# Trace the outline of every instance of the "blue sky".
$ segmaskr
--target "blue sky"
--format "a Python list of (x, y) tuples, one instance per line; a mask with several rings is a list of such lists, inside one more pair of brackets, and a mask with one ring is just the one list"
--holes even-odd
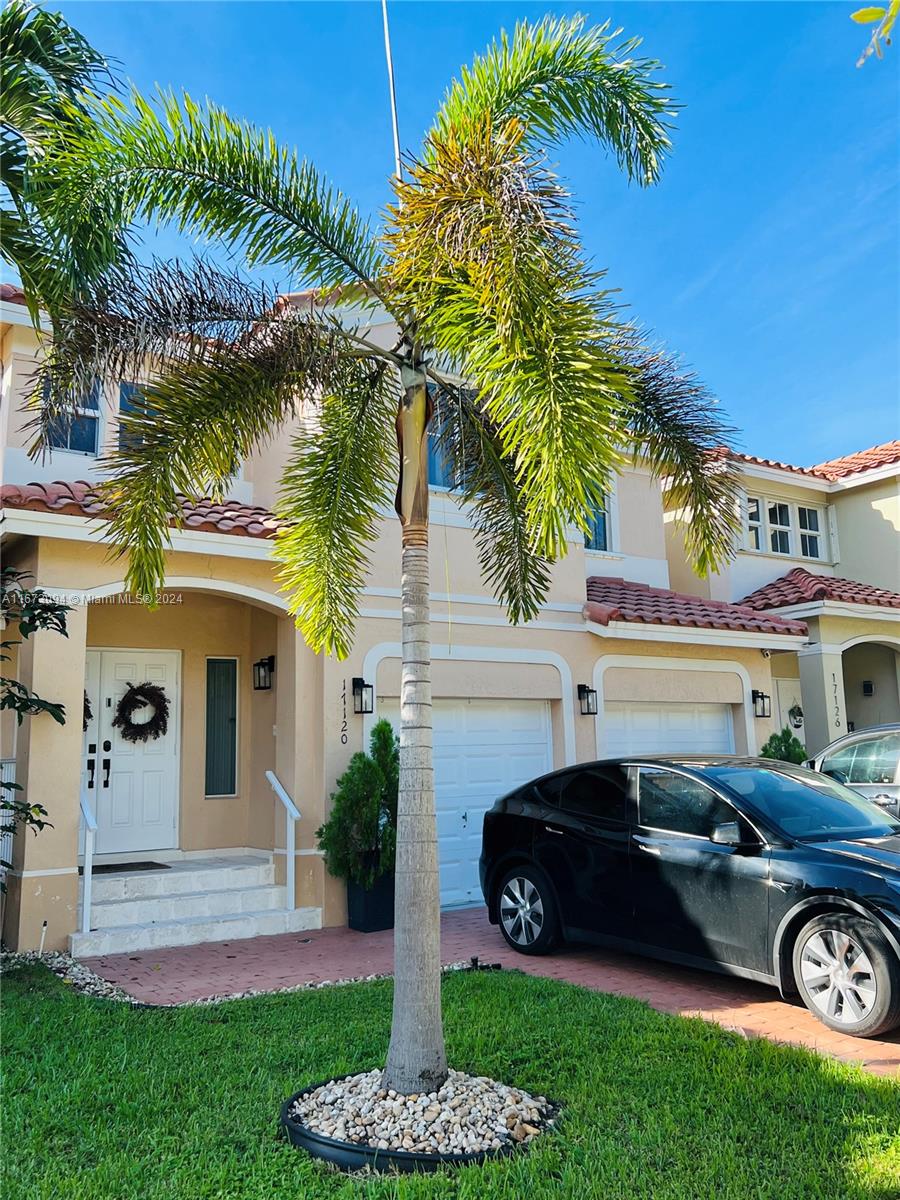
[[(848, 19), (859, 3), (673, 2), (564, 5), (391, 0), (391, 16), (402, 143), (415, 150), (449, 79), (501, 29), (522, 18), (577, 11), (644, 37), (644, 53), (663, 62), (676, 99), (684, 106), (662, 183), (647, 190), (628, 184), (611, 159), (594, 147), (572, 143), (553, 154), (576, 196), (586, 246), (634, 316), (694, 368), (715, 392), (750, 452), (805, 465), (900, 436), (900, 206), (898, 202), (899, 46), (855, 69), (867, 33)], [(314, 161), (376, 219), (386, 200), (392, 153), (380, 10), (375, 0), (332, 2), (79, 2), (59, 5), (97, 47), (120, 61), (123, 73), (145, 91), (158, 83), (212, 98), (234, 113), (265, 126)]]

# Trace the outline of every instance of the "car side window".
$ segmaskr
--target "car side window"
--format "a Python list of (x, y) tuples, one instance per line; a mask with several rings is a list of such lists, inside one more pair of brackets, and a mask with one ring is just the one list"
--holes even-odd
[(580, 770), (569, 775), (561, 794), (560, 803), (564, 810), (573, 814), (587, 816), (612, 823), (625, 825), (628, 787), (628, 777), (627, 768), (612, 766), (597, 766)]
[(838, 769), (847, 774), (849, 784), (891, 784), (895, 782), (900, 748), (900, 733), (889, 733), (882, 736), (869, 738), (831, 756), (823, 761), (823, 771)]
[(638, 804), (641, 825), (649, 828), (709, 838), (716, 825), (737, 821), (738, 813), (710, 789), (697, 781), (664, 769), (642, 767), (639, 771)]

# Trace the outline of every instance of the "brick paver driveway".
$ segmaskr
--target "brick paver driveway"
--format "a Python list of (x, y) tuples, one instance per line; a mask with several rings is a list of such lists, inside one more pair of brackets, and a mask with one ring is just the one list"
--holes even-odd
[[(599, 991), (638, 998), (663, 1011), (685, 1015), (698, 1015), (743, 1032), (801, 1045), (863, 1066), (878, 1074), (900, 1073), (900, 1030), (878, 1040), (856, 1039), (832, 1032), (815, 1020), (802, 1005), (785, 1003), (774, 989), (742, 980), (656, 962), (601, 948), (567, 948), (543, 958), (529, 958), (510, 951), (496, 927), (489, 925), (484, 907), (446, 913), (442, 916), (442, 958), (446, 964), (478, 956), (482, 961), (570, 982)], [(363, 935), (342, 927), (324, 930), (134, 953), (84, 960), (92, 969), (145, 1003), (166, 1005), (250, 990), (274, 990), (298, 984), (391, 972), (393, 959), (392, 931)]]

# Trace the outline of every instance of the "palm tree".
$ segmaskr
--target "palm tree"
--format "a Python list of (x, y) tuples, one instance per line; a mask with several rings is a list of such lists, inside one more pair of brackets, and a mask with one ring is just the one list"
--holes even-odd
[[(188, 97), (105, 102), (81, 142), (68, 142), (43, 161), (35, 197), (76, 255), (95, 266), (117, 231), (148, 219), (167, 220), (240, 253), (251, 267), (287, 268), (308, 290), (285, 297), (211, 264), (114, 264), (87, 303), (73, 304), (55, 342), (37, 417), (37, 443), (94, 375), (122, 377), (153, 367), (140, 411), (129, 416), (107, 487), (113, 543), (129, 558), (128, 583), (138, 594), (154, 593), (163, 582), (170, 521), (178, 494), (223, 493), (239, 461), (280, 424), (301, 416), (280, 493), (279, 577), (305, 641), (318, 652), (349, 653), (370, 548), (391, 491), (402, 529), (401, 767), (396, 865), (395, 992), (385, 1085), (405, 1094), (434, 1090), (446, 1076), (440, 1004), (438, 863), (432, 775), (428, 535), (428, 437), (433, 436), (453, 475), (455, 496), (471, 516), (485, 578), (515, 623), (534, 618), (548, 589), (551, 563), (566, 552), (566, 536), (603, 497), (611, 473), (630, 455), (640, 454), (693, 513), (687, 538), (700, 571), (720, 563), (731, 549), (736, 484), (720, 447), (728, 437), (703, 387), (624, 325), (581, 250), (568, 193), (544, 161), (546, 149), (573, 135), (591, 138), (610, 149), (631, 180), (654, 183), (669, 145), (670, 104), (655, 63), (635, 57), (637, 40), (614, 45), (611, 34), (574, 18), (524, 23), (495, 43), (452, 83), (418, 157), (409, 159), (379, 238), (312, 165), (277, 145), (274, 138)], [(369, 329), (375, 311), (389, 314), (398, 332), (392, 344), (378, 344)]]
[(1, 210), (3, 258), (16, 269), (29, 297), (39, 291), (45, 306), (55, 307), (55, 301), (72, 290), (72, 280), (60, 276), (54, 249), (36, 211), (26, 203), (26, 177), (29, 161), (40, 155), (47, 144), (87, 118), (87, 100), (92, 93), (116, 86), (109, 64), (60, 13), (47, 12), (25, 0), (11, 0), (0, 12), (0, 185), (4, 192), (4, 206)]

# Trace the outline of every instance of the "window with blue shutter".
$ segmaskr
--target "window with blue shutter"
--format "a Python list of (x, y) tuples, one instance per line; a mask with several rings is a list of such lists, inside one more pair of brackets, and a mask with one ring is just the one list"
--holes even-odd
[(207, 663), (206, 715), (206, 761), (205, 792), (206, 796), (228, 796), (236, 794), (237, 738), (237, 660), (229, 658), (208, 658)]

